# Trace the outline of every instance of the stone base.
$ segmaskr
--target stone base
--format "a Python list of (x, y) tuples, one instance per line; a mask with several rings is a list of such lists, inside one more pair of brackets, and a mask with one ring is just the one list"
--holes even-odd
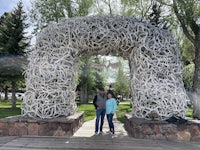
[(0, 135), (3, 136), (21, 136), (25, 135), (36, 136), (63, 136), (70, 137), (82, 126), (83, 122), (83, 112), (78, 112), (73, 115), (66, 117), (61, 117), (53, 119), (37, 119), (25, 118), (21, 116), (16, 116), (4, 118), (0, 119)]
[(125, 128), (132, 137), (142, 139), (162, 140), (177, 141), (193, 141), (200, 142), (200, 120), (189, 120), (187, 123), (183, 124), (176, 125), (174, 124), (169, 124), (168, 122), (164, 121), (151, 121), (143, 119), (135, 118), (128, 114), (126, 114), (125, 117)]

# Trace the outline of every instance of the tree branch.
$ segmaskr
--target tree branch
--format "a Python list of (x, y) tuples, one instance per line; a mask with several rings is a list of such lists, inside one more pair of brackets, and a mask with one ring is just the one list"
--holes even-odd
[(178, 11), (178, 8), (176, 3), (175, 0), (173, 0), (173, 7), (175, 14), (177, 17), (179, 21), (184, 33), (189, 40), (194, 44), (195, 41), (194, 38), (189, 32), (185, 22), (184, 23), (184, 19)]
[(147, 9), (144, 14), (146, 15), (149, 11), (150, 9), (153, 5), (153, 0), (151, 0), (149, 7)]
[[(194, 12), (194, 8), (193, 10), (194, 4), (191, 4), (191, 2), (187, 2), (189, 3), (185, 5), (190, 5), (188, 6), (187, 7), (186, 9), (185, 7), (185, 12), (186, 16), (185, 14), (186, 18), (190, 21), (189, 22), (188, 24), (190, 25), (190, 27), (196, 36), (198, 34), (199, 30), (199, 26), (198, 25), (193, 18)], [(188, 7), (190, 8), (188, 10)]]
[(144, 11), (143, 0), (140, 0), (140, 4), (142, 8), (141, 11), (142, 18), (144, 18)]
[(163, 5), (170, 6), (168, 7), (173, 7), (173, 5), (172, 4), (168, 4), (162, 0), (155, 0), (158, 2)]
[(109, 0), (108, 4), (109, 8), (109, 11), (112, 16), (112, 11), (111, 4), (111, 0)]

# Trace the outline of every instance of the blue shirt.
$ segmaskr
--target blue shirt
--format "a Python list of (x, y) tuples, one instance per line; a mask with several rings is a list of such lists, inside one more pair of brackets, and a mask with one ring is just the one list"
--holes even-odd
[(112, 114), (110, 113), (114, 114), (117, 108), (116, 100), (113, 98), (109, 98), (111, 99), (107, 99), (106, 104), (106, 114)]

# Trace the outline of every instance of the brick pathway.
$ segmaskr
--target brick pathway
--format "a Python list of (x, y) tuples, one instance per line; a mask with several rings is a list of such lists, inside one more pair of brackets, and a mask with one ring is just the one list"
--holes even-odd
[[(122, 124), (115, 119), (114, 121), (116, 128), (116, 133), (113, 137), (109, 134), (105, 133), (102, 135), (94, 135), (94, 120), (84, 123), (82, 127), (76, 132), (72, 138), (56, 137), (0, 137), (0, 150), (95, 150), (99, 149), (104, 150), (200, 150), (200, 144), (191, 142), (175, 142), (146, 140), (140, 139), (136, 139), (129, 137), (124, 129)], [(104, 132), (108, 130), (107, 121), (105, 120)]]

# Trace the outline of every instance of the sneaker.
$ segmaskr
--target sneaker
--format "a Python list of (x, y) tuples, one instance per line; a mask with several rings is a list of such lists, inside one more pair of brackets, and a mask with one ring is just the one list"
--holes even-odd
[(100, 133), (102, 136), (103, 132), (104, 131), (100, 131), (99, 135)]
[(112, 135), (113, 133), (110, 131), (107, 132), (107, 133)]
[(98, 132), (95, 132), (95, 135), (98, 135)]

